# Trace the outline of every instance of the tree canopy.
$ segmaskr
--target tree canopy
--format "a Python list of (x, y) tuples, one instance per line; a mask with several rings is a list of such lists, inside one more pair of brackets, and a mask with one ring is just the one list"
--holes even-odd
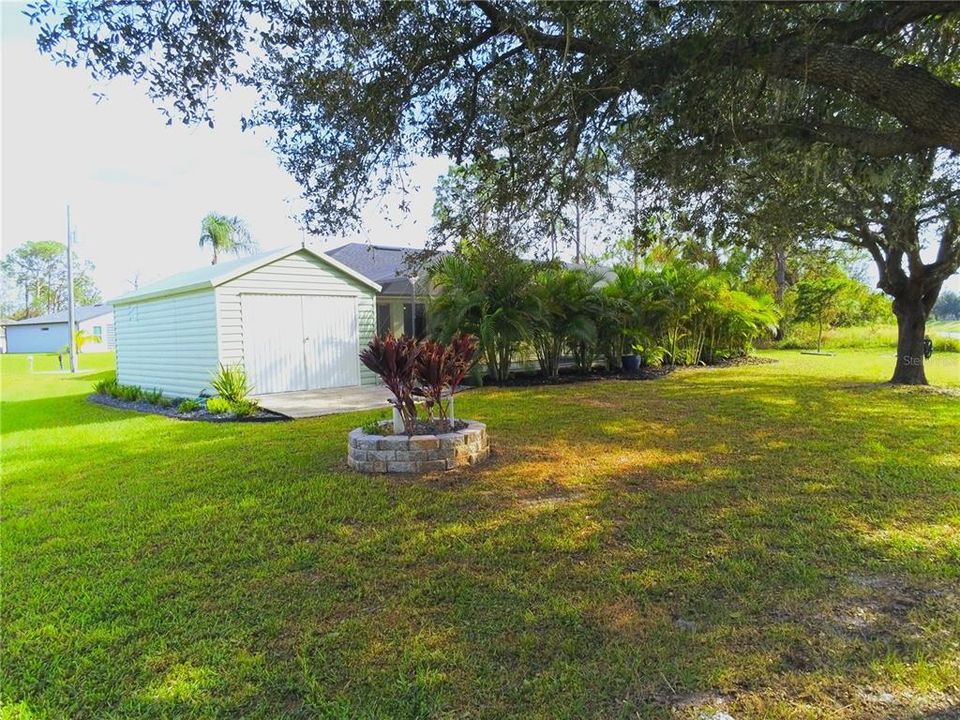
[[(5, 295), (5, 310), (18, 320), (64, 309), (67, 303), (67, 290), (66, 245), (55, 241), (29, 241), (10, 251), (0, 264), (0, 270), (9, 282), (8, 288), (13, 287), (17, 288), (17, 296)], [(91, 305), (101, 301), (101, 295), (91, 276), (94, 265), (74, 254), (73, 265), (75, 302), (79, 305)]]
[[(578, 154), (609, 142), (617, 131), (630, 124), (671, 144), (694, 147), (776, 138), (823, 142), (877, 156), (939, 148), (960, 151), (960, 88), (956, 87), (958, 5), (948, 2), (837, 3), (518, 3), (493, 0), (423, 3), (286, 3), (264, 0), (217, 3), (93, 2), (41, 0), (30, 5), (27, 13), (40, 27), (38, 47), (59, 61), (84, 66), (97, 78), (128, 76), (143, 84), (172, 120), (213, 123), (211, 103), (217, 91), (237, 84), (256, 88), (261, 101), (244, 122), (274, 128), (279, 157), (301, 184), (310, 203), (307, 219), (318, 229), (340, 228), (345, 218), (357, 220), (361, 203), (404, 169), (412, 153), (445, 154), (459, 161), (497, 154), (509, 161), (512, 181), (527, 193), (542, 191), (557, 178), (569, 178)], [(852, 111), (837, 114), (836, 103)]]
[[(259, 0), (214, 3), (96, 2), (37, 0), (26, 12), (39, 29), (38, 48), (63, 63), (84, 66), (97, 79), (126, 76), (143, 85), (171, 120), (213, 123), (212, 102), (219, 90), (240, 84), (257, 90), (259, 100), (242, 123), (270, 127), (280, 161), (301, 185), (307, 204), (305, 220), (313, 232), (338, 232), (357, 221), (367, 200), (399, 182), (414, 155), (447, 156), (497, 176), (474, 184), (518, 201), (520, 208), (559, 211), (570, 202), (579, 210), (587, 186), (583, 158), (612, 158), (628, 175), (635, 202), (640, 186), (661, 188), (715, 239), (725, 237), (731, 210), (731, 188), (742, 199), (759, 185), (763, 208), (754, 203), (738, 220), (765, 214), (776, 228), (795, 228), (791, 239), (832, 237), (865, 248), (877, 262), (883, 288), (893, 296), (903, 342), (895, 381), (924, 382), (921, 359), (924, 323), (944, 280), (960, 263), (953, 154), (960, 152), (960, 5), (953, 2), (767, 3), (515, 2), (509, 0), (299, 3)], [(925, 226), (940, 233), (940, 249), (932, 264), (920, 258)], [(826, 224), (819, 204), (838, 188), (845, 201)], [(828, 178), (804, 198), (811, 170)], [(928, 221), (925, 205), (935, 198), (937, 217)], [(611, 163), (602, 161), (590, 176), (610, 171)], [(783, 182), (766, 183), (778, 164)], [(640, 228), (640, 212), (635, 207), (632, 225)]]

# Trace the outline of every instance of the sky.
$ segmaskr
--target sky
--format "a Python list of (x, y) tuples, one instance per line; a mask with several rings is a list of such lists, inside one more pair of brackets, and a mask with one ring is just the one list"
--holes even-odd
[[(60, 67), (35, 49), (35, 32), (21, 13), (24, 4), (1, 2), (0, 56), (2, 163), (2, 254), (29, 240), (66, 240), (66, 205), (76, 231), (78, 254), (95, 264), (94, 278), (106, 300), (124, 293), (138, 280), (141, 285), (210, 261), (210, 250), (198, 248), (201, 219), (210, 211), (241, 216), (263, 250), (308, 243), (322, 249), (353, 241), (390, 245), (423, 246), (431, 224), (435, 182), (450, 164), (446, 159), (419, 159), (410, 176), (420, 190), (407, 198), (412, 207), (407, 215), (394, 210), (386, 220), (379, 205), (366, 210), (362, 233), (330, 238), (304, 237), (294, 215), (303, 207), (297, 183), (282, 169), (268, 145), (269, 135), (263, 130), (241, 132), (240, 115), (254, 104), (253, 96), (233, 90), (216, 105), (216, 128), (168, 125), (142, 89), (122, 80), (103, 85), (93, 84), (85, 70)], [(103, 90), (108, 97), (98, 103), (93, 92)], [(397, 204), (388, 197), (386, 208)]]
[[(241, 216), (263, 250), (308, 243), (322, 250), (352, 241), (389, 245), (423, 246), (431, 226), (435, 182), (451, 163), (446, 159), (418, 158), (411, 173), (412, 184), (419, 189), (408, 195), (409, 211), (402, 214), (394, 197), (366, 209), (361, 233), (317, 239), (303, 234), (295, 217), (303, 207), (297, 183), (281, 168), (269, 145), (268, 130), (240, 131), (240, 116), (255, 104), (250, 90), (240, 89), (224, 94), (216, 105), (216, 128), (169, 125), (142, 89), (125, 80), (95, 86), (84, 69), (67, 69), (40, 55), (35, 46), (35, 31), (22, 14), (24, 4), (0, 1), (0, 139), (2, 143), (2, 174), (0, 178), (0, 224), (3, 254), (29, 240), (66, 240), (66, 206), (70, 204), (79, 255), (95, 264), (94, 279), (107, 300), (129, 291), (135, 282), (141, 285), (210, 262), (209, 249), (198, 248), (201, 220), (209, 211)], [(960, 275), (954, 275), (945, 286), (960, 291)], [(106, 99), (97, 102), (96, 91), (106, 92)], [(867, 274), (876, 277), (871, 262)]]

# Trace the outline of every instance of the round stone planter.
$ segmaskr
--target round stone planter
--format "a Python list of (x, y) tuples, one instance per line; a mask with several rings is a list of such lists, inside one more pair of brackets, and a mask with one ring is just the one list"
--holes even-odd
[(422, 473), (448, 470), (481, 462), (489, 456), (489, 442), (485, 424), (474, 421), (467, 421), (467, 427), (461, 430), (437, 435), (385, 435), (367, 434), (359, 427), (348, 434), (348, 465), (357, 471), (371, 473)]

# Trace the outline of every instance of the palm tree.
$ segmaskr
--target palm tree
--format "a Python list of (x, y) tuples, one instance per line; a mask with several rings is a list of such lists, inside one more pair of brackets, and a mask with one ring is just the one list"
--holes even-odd
[(534, 267), (508, 252), (489, 243), (478, 240), (466, 253), (445, 256), (431, 268), (431, 279), (437, 292), (430, 302), (430, 315), (436, 337), (445, 341), (458, 332), (473, 334), (478, 337), (488, 371), (501, 385), (509, 375), (511, 361), (522, 343), (527, 337), (535, 302), (530, 292), (530, 284)]
[(235, 255), (250, 254), (258, 249), (257, 243), (251, 239), (250, 234), (244, 223), (239, 217), (222, 215), (215, 213), (209, 213), (202, 221), (199, 243), (200, 247), (210, 245), (213, 251), (212, 264), (217, 264), (220, 253), (230, 253)]

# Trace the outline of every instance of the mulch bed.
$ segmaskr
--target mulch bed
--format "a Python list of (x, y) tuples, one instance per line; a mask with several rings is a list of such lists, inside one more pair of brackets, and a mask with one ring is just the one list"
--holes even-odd
[[(676, 371), (693, 369), (700, 370), (718, 369), (749, 365), (759, 365), (777, 363), (776, 359), (751, 356), (725, 360), (710, 365), (690, 366), (680, 366), (666, 365), (658, 367), (643, 367), (636, 373), (628, 373), (621, 371), (612, 372), (601, 370), (595, 370), (589, 373), (582, 373), (570, 368), (561, 370), (558, 378), (545, 378), (537, 371), (529, 371), (514, 373), (502, 386), (507, 387), (520, 387), (550, 385), (559, 385), (609, 380), (655, 380), (666, 376)], [(485, 383), (491, 385), (496, 383), (490, 378), (486, 378)]]
[(156, 414), (177, 419), (220, 423), (225, 422), (269, 422), (289, 420), (287, 417), (261, 409), (249, 416), (238, 417), (230, 413), (222, 414), (214, 414), (202, 409), (189, 413), (178, 413), (177, 408), (182, 399), (173, 400), (170, 407), (163, 407), (143, 401), (130, 402), (117, 399), (107, 395), (93, 394), (87, 399), (91, 402), (109, 407), (146, 413)]

